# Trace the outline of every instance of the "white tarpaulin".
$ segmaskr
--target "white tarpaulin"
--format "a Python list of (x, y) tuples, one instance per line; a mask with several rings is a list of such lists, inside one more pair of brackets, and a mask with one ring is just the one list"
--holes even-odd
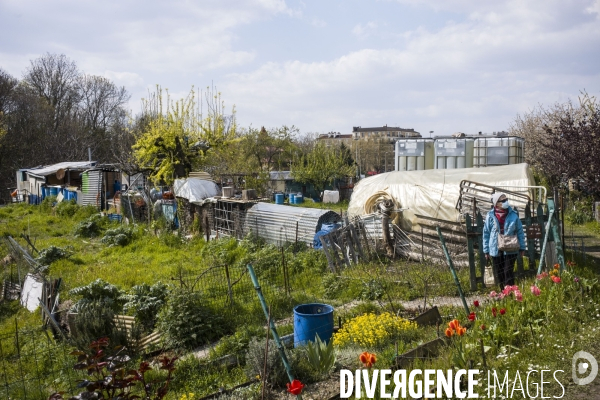
[(190, 202), (195, 204), (202, 205), (207, 198), (213, 197), (218, 195), (220, 191), (216, 183), (213, 181), (195, 178), (189, 178), (185, 179), (176, 179), (174, 183), (174, 191), (176, 197), (185, 198)]
[[(527, 164), (515, 164), (505, 166), (478, 168), (449, 169), (391, 172), (377, 175), (359, 181), (353, 190), (348, 209), (349, 216), (358, 216), (373, 213), (378, 199), (383, 198), (392, 199), (396, 207), (403, 209), (402, 217), (405, 221), (413, 223), (416, 219), (415, 215), (419, 215), (442, 220), (455, 222), (459, 220), (459, 212), (455, 209), (460, 193), (460, 182), (466, 180), (498, 187), (518, 186), (523, 187), (535, 185), (533, 174)], [(511, 187), (510, 191), (518, 191)], [(527, 193), (525, 188), (522, 192)]]
[(332, 203), (337, 204), (339, 201), (339, 191), (336, 191), (324, 190), (323, 199), (323, 203)]
[(27, 273), (21, 293), (21, 305), (25, 307), (32, 312), (36, 310), (39, 306), (42, 297), (43, 291), (43, 282), (32, 275)]

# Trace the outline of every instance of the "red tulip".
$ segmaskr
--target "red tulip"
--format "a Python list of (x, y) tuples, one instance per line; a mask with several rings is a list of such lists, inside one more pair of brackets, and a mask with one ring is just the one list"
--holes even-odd
[(499, 309), (501, 310), (499, 311), (501, 315), (504, 315), (506, 313), (506, 309), (502, 308), (503, 309)]
[(471, 312), (468, 317), (468, 318), (470, 321), (474, 321), (476, 318), (476, 314), (473, 312)]
[(475, 300), (473, 304), (474, 304), (475, 307), (479, 307), (480, 305), (479, 301)]
[(497, 309), (494, 307), (491, 309), (493, 317), (496, 317), (497, 315)]
[(481, 330), (485, 330), (486, 328), (486, 327), (483, 323), (480, 327)]
[(290, 383), (287, 383), (287, 391), (292, 394), (298, 396), (296, 395), (300, 395), (305, 385), (300, 382), (299, 380), (295, 379)]

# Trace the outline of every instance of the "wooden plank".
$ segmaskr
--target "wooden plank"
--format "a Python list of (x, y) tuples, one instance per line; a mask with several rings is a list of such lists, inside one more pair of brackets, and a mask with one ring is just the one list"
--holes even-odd
[(350, 233), (353, 241), (355, 245), (355, 248), (358, 252), (359, 257), (362, 259), (364, 258), (364, 254), (358, 233), (354, 225), (355, 224), (350, 224), (349, 227)]
[(354, 249), (354, 243), (353, 243), (351, 235), (348, 229), (344, 229), (343, 233), (342, 234), (344, 237), (345, 242), (348, 248), (352, 262), (357, 265), (359, 261), (356, 253)]
[(327, 235), (323, 235), (327, 237), (328, 243), (330, 246), (331, 253), (333, 257), (336, 267), (338, 270), (342, 268), (342, 261), (338, 253), (338, 249), (336, 249), (340, 246), (336, 243), (336, 237), (334, 233), (335, 232), (331, 232)]
[(323, 248), (324, 254), (325, 254), (328, 261), (328, 265), (331, 271), (334, 273), (336, 272), (336, 268), (335, 263), (333, 257), (330, 253), (330, 249), (326, 239), (324, 237), (328, 235), (324, 235), (319, 237), (320, 240)]
[(342, 230), (339, 230), (334, 232), (336, 234), (337, 242), (339, 245), (340, 250), (343, 256), (343, 260), (348, 268), (352, 266), (351, 265), (345, 243), (343, 232)]

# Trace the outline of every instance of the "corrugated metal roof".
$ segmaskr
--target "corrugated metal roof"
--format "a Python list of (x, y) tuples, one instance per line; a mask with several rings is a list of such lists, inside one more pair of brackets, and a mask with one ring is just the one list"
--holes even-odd
[(271, 181), (272, 180), (293, 180), (292, 176), (291, 171), (273, 171), (269, 172)]
[(25, 171), (31, 174), (39, 176), (46, 176), (54, 174), (61, 169), (80, 169), (82, 170), (94, 167), (96, 165), (96, 161), (89, 162), (87, 161), (82, 162), (63, 162), (51, 165), (38, 168), (24, 169), (20, 171)]
[(297, 236), (299, 241), (309, 244), (313, 242), (315, 233), (319, 231), (323, 223), (336, 222), (341, 221), (341, 216), (333, 211), (329, 210), (287, 206), (268, 203), (258, 203), (251, 208), (247, 212), (245, 220), (245, 231), (256, 235), (264, 239), (269, 243), (278, 245), (282, 245), (287, 242), (294, 242), (296, 238), (296, 226), (298, 226), (298, 232)]

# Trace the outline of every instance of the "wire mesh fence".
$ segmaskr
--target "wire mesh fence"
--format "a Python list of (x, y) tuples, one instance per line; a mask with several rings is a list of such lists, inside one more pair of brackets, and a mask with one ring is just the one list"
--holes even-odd
[(0, 396), (7, 399), (47, 399), (50, 393), (62, 391), (72, 392), (75, 388), (77, 376), (73, 368), (74, 360), (69, 354), (71, 349), (67, 344), (55, 341), (46, 330), (37, 329), (35, 330), (19, 329), (15, 321), (15, 331), (0, 336)]

